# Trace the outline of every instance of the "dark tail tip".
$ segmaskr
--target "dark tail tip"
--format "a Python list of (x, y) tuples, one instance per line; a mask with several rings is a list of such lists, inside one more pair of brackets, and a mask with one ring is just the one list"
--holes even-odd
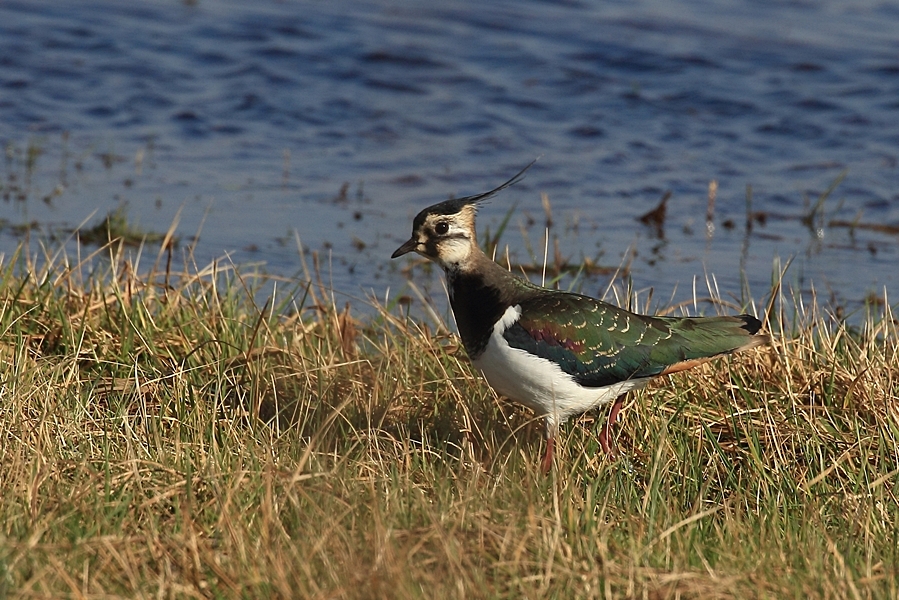
[(753, 316), (746, 314), (737, 316), (745, 323), (741, 327), (749, 332), (749, 334), (753, 335), (759, 332), (762, 326), (761, 321)]

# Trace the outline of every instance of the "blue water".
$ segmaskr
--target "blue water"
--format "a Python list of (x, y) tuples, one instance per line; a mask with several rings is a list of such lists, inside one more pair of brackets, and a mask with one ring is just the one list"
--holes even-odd
[[(299, 2), (1, 2), (0, 7), (0, 140), (6, 151), (0, 201), (0, 251), (8, 254), (25, 235), (16, 225), (30, 223), (31, 244), (48, 243), (122, 205), (142, 228), (164, 232), (178, 217), (179, 251), (201, 265), (220, 257), (289, 277), (299, 274), (298, 237), (307, 253), (316, 253), (338, 296), (395, 295), (406, 290), (405, 259), (390, 262), (389, 255), (409, 235), (412, 216), (427, 204), (492, 188), (540, 155), (524, 180), (482, 209), (480, 227), (494, 232), (510, 207), (517, 207), (503, 239), (515, 261), (528, 263), (542, 253), (545, 218), (540, 194), (549, 198), (560, 254), (574, 262), (586, 256), (605, 266), (627, 265), (635, 286), (676, 301), (692, 295), (693, 279), (714, 275), (723, 296), (741, 295), (741, 271), (757, 296), (768, 290), (774, 258), (793, 260), (787, 280), (806, 291), (813, 287), (832, 304), (851, 303), (899, 285), (899, 234), (834, 224), (899, 225), (899, 7), (874, 2), (752, 2), (665, 0), (614, 2)], [(636, 221), (672, 191), (662, 232)], [(840, 176), (841, 181), (811, 224), (800, 220)], [(706, 226), (709, 181), (719, 183), (711, 230)], [(442, 294), (438, 277), (416, 271), (417, 280), (436, 297)], [(766, 215), (746, 232), (747, 186), (751, 186), (751, 208)], [(609, 280), (601, 274), (583, 284), (586, 293), (600, 293)]]

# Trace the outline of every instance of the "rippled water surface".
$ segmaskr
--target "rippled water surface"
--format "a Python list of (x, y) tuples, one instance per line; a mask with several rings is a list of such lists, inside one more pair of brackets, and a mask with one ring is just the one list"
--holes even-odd
[[(545, 217), (541, 194), (549, 199), (560, 257), (575, 263), (588, 256), (601, 266), (628, 265), (635, 285), (678, 300), (690, 296), (694, 277), (714, 274), (723, 295), (740, 295), (742, 271), (756, 296), (768, 290), (774, 258), (793, 259), (787, 281), (849, 303), (898, 286), (899, 272), (899, 8), (874, 2), (768, 2), (680, 1), (435, 3), (399, 2), (20, 2), (0, 1), (0, 138), (6, 150), (2, 187), (0, 250), (8, 254), (23, 236), (48, 243), (122, 205), (141, 228), (165, 232), (177, 215), (180, 253), (192, 246), (198, 264), (227, 255), (236, 263), (263, 262), (266, 270), (289, 276), (298, 274), (297, 236), (308, 252), (317, 252), (337, 291), (355, 296), (403, 291), (406, 259), (390, 262), (389, 255), (409, 234), (413, 214), (430, 203), (491, 188), (540, 155), (524, 181), (493, 200), (481, 212), (481, 229), (495, 231), (512, 205), (516, 207), (503, 239), (518, 263), (542, 254)], [(638, 222), (671, 191), (661, 229)], [(587, 293), (600, 293), (608, 280), (601, 274), (583, 284)], [(710, 229), (707, 225), (709, 183), (718, 182)], [(432, 290), (440, 294), (437, 278), (425, 277)]]

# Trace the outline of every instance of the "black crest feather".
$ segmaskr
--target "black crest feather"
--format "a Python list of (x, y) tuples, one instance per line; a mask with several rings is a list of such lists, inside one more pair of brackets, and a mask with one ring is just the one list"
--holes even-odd
[(538, 161), (535, 159), (507, 181), (495, 188), (483, 193), (445, 201), (429, 207), (421, 211), (416, 217), (413, 225), (416, 227), (423, 221), (427, 215), (449, 215), (458, 213), (464, 206), (471, 205), (476, 205), (481, 203), (503, 190), (519, 182), (524, 176), (525, 172)]

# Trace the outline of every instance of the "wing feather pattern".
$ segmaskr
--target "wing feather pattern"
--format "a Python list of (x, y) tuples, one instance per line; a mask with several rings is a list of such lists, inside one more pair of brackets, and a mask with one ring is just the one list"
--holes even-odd
[(762, 324), (752, 316), (680, 318), (639, 315), (586, 296), (554, 292), (533, 297), (520, 304), (522, 313), (520, 319), (502, 334), (510, 346), (524, 350), (555, 362), (579, 383), (587, 387), (604, 387), (630, 379), (650, 377), (686, 368), (707, 358), (764, 343), (766, 336), (755, 335)]

